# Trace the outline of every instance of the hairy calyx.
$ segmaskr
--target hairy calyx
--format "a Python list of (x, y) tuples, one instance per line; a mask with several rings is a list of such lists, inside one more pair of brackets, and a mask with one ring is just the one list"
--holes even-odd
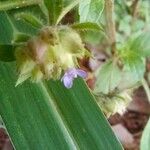
[[(72, 29), (66, 26), (62, 26), (58, 27), (44, 27), (37, 36), (30, 39), (24, 47), (18, 47), (16, 50), (16, 59), (19, 75), (19, 77), (16, 84), (17, 85), (23, 82), (29, 78), (34, 82), (38, 82), (44, 79), (50, 80), (48, 79), (58, 79), (58, 80), (62, 78), (62, 73), (64, 73), (64, 77), (67, 74), (68, 70), (73, 69), (75, 74), (75, 70), (78, 70), (78, 59), (86, 56), (87, 52), (78, 33)], [(72, 86), (66, 86), (65, 81), (64, 84), (68, 89)], [(71, 78), (70, 81), (73, 81), (73, 78)]]

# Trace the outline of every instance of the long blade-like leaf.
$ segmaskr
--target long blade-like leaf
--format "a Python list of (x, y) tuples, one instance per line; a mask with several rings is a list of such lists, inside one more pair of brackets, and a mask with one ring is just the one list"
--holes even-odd
[(36, 150), (65, 149), (63, 150), (71, 149), (75, 149), (75, 146), (67, 130), (60, 117), (56, 107), (43, 87), (42, 84), (31, 84), (27, 83), (22, 85), (15, 88), (16, 76), (14, 70), (13, 65), (7, 65), (1, 62), (0, 67), (0, 113), (8, 131), (11, 137), (13, 143), (16, 149), (17, 150)]
[(15, 88), (16, 76), (15, 70), (13, 65), (9, 63), (0, 63), (0, 113), (11, 137), (12, 141), (14, 145), (17, 150), (48, 150), (52, 149), (67, 150), (67, 149), (71, 150), (75, 149), (88, 150), (94, 149), (99, 150), (120, 150), (122, 149), (106, 120), (97, 105), (93, 97), (82, 80), (76, 80), (75, 84), (71, 90), (65, 89), (61, 82), (56, 82), (52, 81), (47, 83), (33, 84), (27, 82)]
[(53, 98), (57, 104), (58, 107), (62, 113), (64, 118), (64, 120), (66, 120), (68, 126), (81, 149), (92, 150), (107, 150), (105, 149), (112, 150), (120, 150), (121, 148), (109, 125), (104, 116), (100, 110), (93, 97), (89, 91), (88, 90), (83, 80), (79, 79), (74, 83), (74, 87), (70, 90), (66, 89), (60, 82), (52, 82), (48, 83), (48, 87), (52, 94)]

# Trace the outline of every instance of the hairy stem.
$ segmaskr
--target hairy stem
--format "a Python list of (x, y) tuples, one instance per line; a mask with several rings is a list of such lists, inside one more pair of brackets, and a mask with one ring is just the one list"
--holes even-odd
[(23, 1), (18, 0), (14, 1), (10, 0), (8, 1), (0, 2), (0, 11), (4, 11), (13, 9), (17, 8), (24, 7), (32, 5), (40, 4), (42, 1), (43, 0), (21, 0)]
[(105, 3), (105, 15), (106, 25), (106, 29), (107, 35), (109, 39), (109, 43), (111, 47), (112, 52), (113, 56), (115, 54), (116, 46), (116, 31), (115, 27), (114, 12), (114, 0), (106, 0)]
[(142, 82), (143, 87), (146, 93), (147, 97), (150, 103), (150, 89), (148, 84), (146, 80), (143, 78), (141, 82)]

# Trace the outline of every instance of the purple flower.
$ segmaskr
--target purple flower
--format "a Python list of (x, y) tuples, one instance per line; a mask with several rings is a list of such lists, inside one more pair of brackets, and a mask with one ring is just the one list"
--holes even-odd
[(61, 80), (66, 88), (68, 88), (68, 89), (72, 87), (73, 84), (73, 80), (79, 76), (79, 77), (86, 78), (87, 74), (86, 72), (80, 69), (71, 68), (73, 69), (68, 69), (65, 73)]

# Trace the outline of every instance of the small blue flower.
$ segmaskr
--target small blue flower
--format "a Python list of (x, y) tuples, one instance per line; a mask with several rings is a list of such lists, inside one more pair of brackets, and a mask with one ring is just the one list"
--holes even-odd
[(68, 88), (68, 89), (72, 87), (73, 83), (73, 80), (79, 76), (79, 77), (86, 78), (87, 74), (86, 72), (80, 69), (70, 68), (72, 69), (68, 69), (65, 73), (61, 80), (66, 88)]

